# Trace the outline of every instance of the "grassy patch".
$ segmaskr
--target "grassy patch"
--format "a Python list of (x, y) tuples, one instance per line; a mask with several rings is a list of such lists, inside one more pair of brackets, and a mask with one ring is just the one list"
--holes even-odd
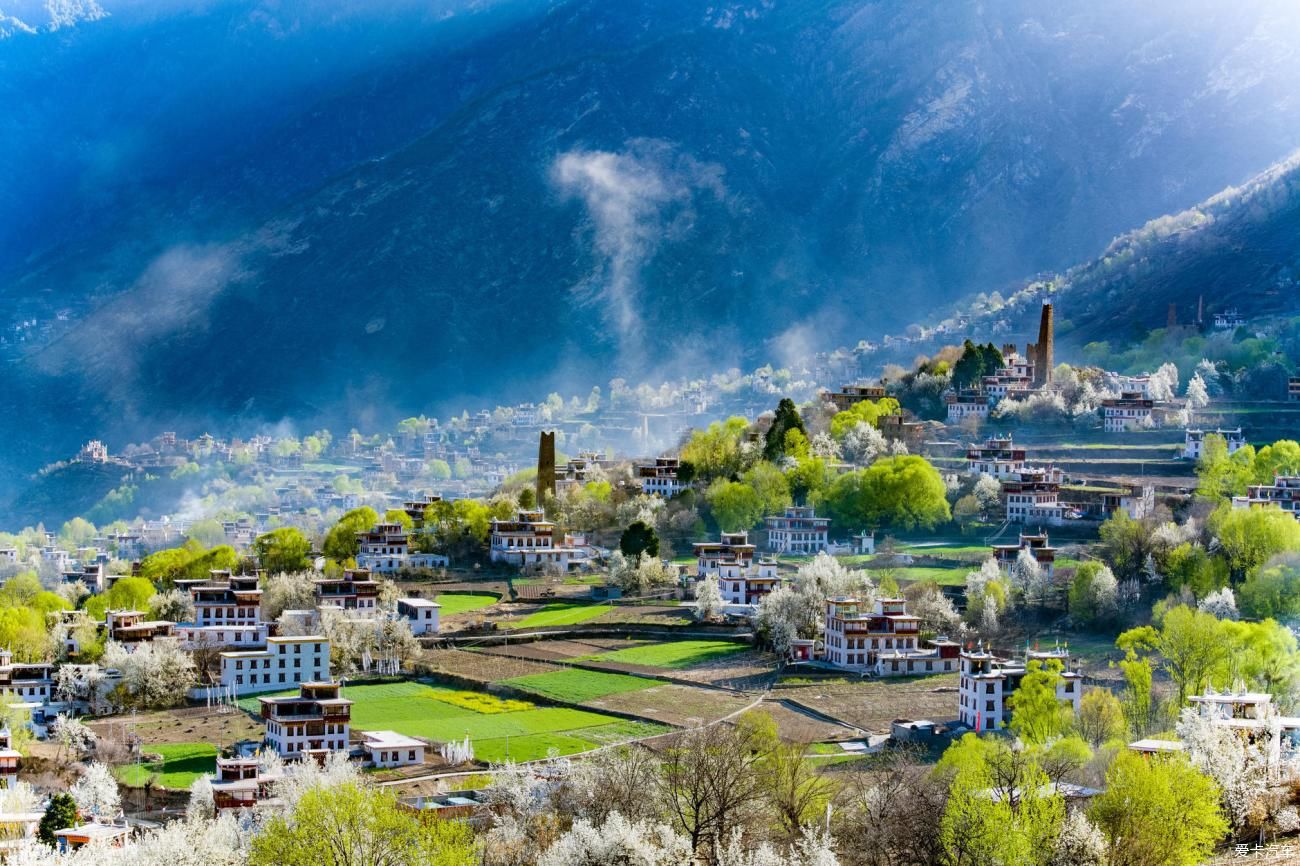
[(669, 669), (682, 669), (747, 651), (748, 645), (728, 641), (706, 640), (684, 640), (641, 645), (593, 656), (594, 659)]
[(557, 602), (545, 605), (542, 609), (509, 626), (515, 629), (523, 629), (549, 626), (570, 625), (581, 623), (599, 616), (612, 610), (610, 605)]
[(602, 585), (607, 582), (607, 576), (599, 574), (593, 574), (566, 578), (562, 581), (564, 585), (585, 585), (589, 586)]
[(653, 722), (645, 722), (629, 720), (621, 720), (610, 724), (582, 730), (583, 738), (601, 745), (609, 745), (661, 735), (674, 730), (669, 726)]
[[(545, 757), (552, 748), (563, 755), (592, 749), (598, 743), (586, 738), (585, 731), (617, 722), (614, 717), (586, 710), (537, 706), (525, 701), (505, 701), (490, 695), (408, 681), (393, 683), (344, 687), (344, 697), (353, 701), (352, 726), (355, 731), (387, 730), (440, 742), (471, 738), (477, 758), (484, 761), (523, 760)], [(239, 701), (245, 709), (256, 710), (256, 698)]]
[(445, 616), (467, 612), (490, 606), (496, 603), (498, 599), (495, 595), (464, 593), (443, 593), (432, 599), (441, 605), (440, 613)]
[(649, 688), (661, 684), (655, 680), (622, 674), (573, 669), (531, 675), (505, 680), (505, 684), (557, 700), (575, 703), (580, 703), (613, 694)]
[(198, 777), (215, 771), (216, 746), (208, 743), (180, 743), (144, 746), (145, 754), (158, 754), (162, 760), (116, 767), (114, 773), (122, 784), (132, 787), (142, 787), (149, 778), (156, 776), (158, 785), (171, 789), (187, 789)]
[(896, 580), (918, 582), (933, 581), (942, 586), (964, 586), (966, 576), (971, 568), (910, 567), (904, 567), (896, 570), (895, 574)]

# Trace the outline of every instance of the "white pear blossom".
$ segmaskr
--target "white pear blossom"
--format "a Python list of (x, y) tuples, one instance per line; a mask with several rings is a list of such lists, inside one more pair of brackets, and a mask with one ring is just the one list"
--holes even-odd
[(69, 792), (76, 803), (79, 811), (85, 815), (93, 815), (103, 818), (113, 818), (119, 814), (121, 801), (118, 783), (107, 766), (97, 761), (89, 765), (85, 772), (71, 788)]
[(1237, 620), (1239, 615), (1234, 594), (1231, 588), (1224, 587), (1216, 591), (1209, 593), (1199, 601), (1197, 606), (1199, 610), (1207, 612), (1222, 620)]

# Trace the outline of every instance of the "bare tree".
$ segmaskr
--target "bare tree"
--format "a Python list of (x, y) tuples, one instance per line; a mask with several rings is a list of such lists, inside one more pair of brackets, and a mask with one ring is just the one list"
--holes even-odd
[(856, 774), (843, 786), (835, 833), (839, 842), (841, 862), (847, 866), (926, 866), (941, 860), (943, 850), (940, 835), (940, 821), (944, 813), (947, 797), (946, 784), (934, 777), (930, 767), (921, 763), (911, 750), (898, 750), (885, 756), (885, 761), (871, 770)]
[(752, 825), (764, 794), (756, 765), (762, 758), (752, 727), (718, 724), (687, 731), (677, 736), (665, 755), (661, 780), (661, 797), (670, 822), (691, 841), (692, 847), (710, 863), (716, 862), (718, 849), (727, 842), (734, 830)]

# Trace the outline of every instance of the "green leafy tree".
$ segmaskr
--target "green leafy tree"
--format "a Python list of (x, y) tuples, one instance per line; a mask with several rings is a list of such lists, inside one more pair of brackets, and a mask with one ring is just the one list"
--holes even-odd
[(791, 498), (802, 505), (821, 497), (833, 480), (834, 474), (823, 457), (809, 457), (797, 461), (796, 465), (786, 471), (786, 477)]
[(1253, 571), (1237, 592), (1240, 610), (1246, 615), (1258, 618), (1292, 619), (1300, 616), (1300, 556), (1292, 555), (1278, 558)]
[(964, 342), (962, 355), (953, 366), (951, 383), (954, 388), (968, 388), (980, 384), (984, 376), (995, 374), (1003, 366), (1004, 360), (999, 349), (991, 343), (981, 346), (968, 339)]
[(786, 455), (787, 434), (796, 430), (803, 437), (806, 445), (807, 438), (802, 419), (794, 402), (788, 398), (783, 398), (778, 404), (773, 421), (766, 434), (763, 456), (767, 461), (775, 461)]
[(1260, 449), (1255, 455), (1251, 463), (1252, 481), (1258, 484), (1272, 483), (1278, 475), (1300, 475), (1300, 444), (1293, 440), (1280, 440)]
[(922, 457), (910, 455), (881, 459), (869, 467), (839, 476), (824, 495), (823, 500), (834, 518), (847, 528), (858, 529), (887, 526), (908, 530), (917, 529), (930, 529), (949, 520), (951, 516), (943, 480), (936, 469)]
[(757, 492), (745, 483), (718, 480), (708, 490), (708, 502), (720, 529), (725, 532), (746, 530), (752, 528), (764, 515), (763, 503)]
[(154, 585), (148, 580), (138, 577), (123, 577), (115, 582), (104, 595), (108, 609), (121, 610), (133, 610), (148, 611), (150, 599), (157, 593)]
[(758, 496), (763, 514), (779, 514), (793, 502), (789, 483), (785, 474), (770, 462), (759, 462), (743, 474), (741, 481), (751, 487)]
[(1278, 554), (1300, 552), (1300, 523), (1289, 513), (1277, 508), (1234, 509), (1225, 504), (1215, 511), (1210, 520), (1210, 527), (1218, 540), (1231, 573), (1240, 579)]
[(860, 423), (865, 423), (878, 428), (880, 417), (897, 414), (901, 408), (899, 402), (890, 396), (877, 400), (861, 400), (848, 409), (837, 413), (831, 418), (830, 431), (833, 438), (841, 440)]
[(1010, 728), (1024, 743), (1031, 745), (1043, 745), (1061, 736), (1071, 728), (1073, 721), (1073, 712), (1069, 703), (1058, 699), (1057, 688), (1061, 681), (1062, 663), (1054, 659), (1046, 663), (1036, 660), (1028, 661), (1026, 673), (1010, 701), (1012, 709)]
[(65, 792), (59, 792), (52, 795), (47, 808), (39, 823), (37, 833), (39, 840), (52, 848), (56, 845), (56, 838), (55, 833), (60, 830), (71, 828), (78, 824), (77, 806), (72, 796)]
[(0, 646), (8, 648), (13, 654), (15, 662), (41, 662), (46, 660), (52, 648), (50, 639), (46, 629), (45, 617), (34, 609), (24, 606), (0, 607)]
[(691, 461), (684, 459), (680, 459), (677, 473), (678, 481), (683, 484), (689, 484), (693, 482), (697, 474), (695, 466)]
[(713, 422), (704, 430), (695, 430), (682, 449), (680, 459), (692, 464), (696, 476), (705, 481), (710, 481), (717, 478), (727, 478), (737, 475), (745, 469), (749, 463), (741, 446), (749, 427), (749, 421), (742, 417), (732, 417), (723, 422)]
[(630, 524), (621, 535), (619, 543), (619, 549), (626, 557), (639, 559), (643, 553), (653, 557), (658, 557), (660, 546), (659, 538), (654, 528), (642, 521), (638, 520)]
[(1176, 686), (1178, 708), (1185, 704), (1189, 695), (1202, 693), (1227, 660), (1231, 648), (1221, 621), (1209, 613), (1179, 605), (1167, 610), (1158, 630), (1152, 626), (1142, 626), (1122, 633), (1115, 642), (1119, 648), (1136, 654), (1138, 650), (1149, 649), (1159, 654), (1162, 666)]
[(414, 522), (411, 516), (403, 509), (388, 509), (384, 515), (384, 523), (400, 524), (407, 533), (411, 532), (414, 527)]
[(259, 536), (253, 542), (252, 549), (262, 567), (272, 574), (300, 571), (309, 567), (308, 556), (311, 550), (311, 543), (297, 527), (283, 527)]
[(399, 810), (396, 795), (386, 789), (349, 783), (312, 789), (303, 795), (290, 814), (273, 816), (253, 838), (249, 860), (250, 866), (358, 866), (362, 864), (383, 864), (387, 866), (471, 866), (478, 861), (474, 833), (467, 823), (456, 821), (422, 821), (419, 816)]
[(1198, 544), (1184, 542), (1168, 552), (1164, 557), (1162, 571), (1171, 589), (1189, 588), (1199, 599), (1229, 583), (1228, 565), (1225, 559), (1210, 554)]
[(214, 519), (206, 519), (194, 522), (187, 533), (187, 538), (191, 539), (205, 547), (213, 547), (223, 544), (225, 540), (225, 533), (221, 522)]
[(1065, 817), (1064, 798), (1049, 786), (1050, 779), (1029, 750), (1013, 751), (1003, 742), (969, 733), (947, 750), (935, 771), (951, 779), (949, 791), (940, 826), (940, 837), (949, 866), (1002, 866), (1006, 864), (1048, 866)]
[(1099, 530), (1101, 538), (1104, 558), (1120, 578), (1133, 577), (1140, 573), (1151, 550), (1150, 528), (1135, 520), (1124, 509), (1118, 509), (1102, 525)]
[(1120, 700), (1107, 688), (1094, 688), (1085, 692), (1081, 699), (1077, 723), (1077, 729), (1080, 736), (1094, 748), (1099, 747), (1106, 743), (1124, 738), (1128, 732), (1128, 726)]
[(60, 531), (59, 536), (62, 543), (73, 549), (88, 546), (92, 543), (99, 532), (93, 524), (81, 517), (76, 517), (64, 524)]
[(1068, 605), (1070, 616), (1080, 624), (1093, 624), (1115, 612), (1117, 599), (1117, 582), (1110, 569), (1098, 562), (1090, 561), (1081, 564), (1078, 568), (1069, 588)]
[(1121, 750), (1107, 772), (1105, 790), (1090, 803), (1089, 816), (1108, 838), (1110, 866), (1193, 866), (1208, 859), (1230, 828), (1220, 808), (1220, 793), (1213, 781), (1193, 767), (1183, 755), (1145, 756)]
[(1226, 440), (1221, 434), (1207, 434), (1202, 443), (1201, 456), (1197, 464), (1198, 485), (1197, 492), (1199, 496), (1217, 501), (1245, 493), (1247, 486), (1253, 481), (1255, 452), (1252, 446), (1246, 445), (1233, 454), (1229, 454)]
[(323, 551), (326, 557), (336, 562), (342, 563), (355, 558), (360, 549), (358, 535), (369, 530), (379, 523), (378, 513), (368, 506), (363, 506), (345, 513), (327, 534), (323, 544)]

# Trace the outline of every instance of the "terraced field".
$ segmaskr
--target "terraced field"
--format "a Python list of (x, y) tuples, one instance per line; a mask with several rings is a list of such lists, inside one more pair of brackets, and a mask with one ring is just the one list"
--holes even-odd
[(442, 593), (432, 599), (441, 605), (440, 616), (448, 616), (465, 613), (491, 606), (499, 601), (498, 597), (492, 595), (468, 593)]
[[(554, 707), (539, 707), (526, 701), (506, 700), (487, 694), (413, 682), (352, 686), (344, 688), (344, 696), (353, 701), (352, 724), (354, 730), (389, 730), (438, 742), (455, 741), (469, 735), (478, 760), (492, 762), (532, 760), (544, 757), (553, 749), (560, 754), (579, 753), (609, 742), (619, 741), (628, 724), (624, 720), (591, 711)], [(240, 706), (252, 712), (257, 706), (256, 698), (241, 699)]]
[(611, 611), (613, 606), (602, 604), (588, 604), (572, 602), (557, 602), (547, 604), (537, 611), (517, 621), (508, 623), (508, 627), (516, 630), (552, 626), (572, 625), (588, 621)]
[(592, 660), (618, 662), (652, 668), (679, 670), (714, 661), (748, 651), (748, 645), (731, 641), (711, 640), (684, 640), (644, 644), (590, 656)]
[(555, 700), (573, 703), (582, 703), (612, 694), (651, 688), (661, 684), (655, 680), (622, 674), (576, 669), (568, 669), (554, 672), (518, 677), (501, 681), (505, 684)]

